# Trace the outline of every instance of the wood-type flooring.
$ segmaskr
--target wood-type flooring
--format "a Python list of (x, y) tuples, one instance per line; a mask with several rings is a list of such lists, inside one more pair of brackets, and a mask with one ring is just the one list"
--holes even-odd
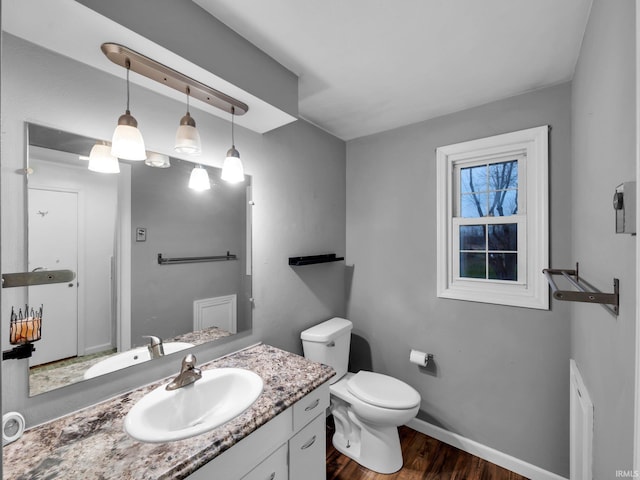
[(528, 480), (522, 476), (491, 463), (404, 426), (399, 428), (404, 464), (403, 468), (398, 472), (388, 475), (380, 474), (367, 470), (354, 461), (338, 452), (331, 443), (331, 438), (334, 432), (332, 417), (328, 417), (327, 426), (327, 480), (456, 480)]

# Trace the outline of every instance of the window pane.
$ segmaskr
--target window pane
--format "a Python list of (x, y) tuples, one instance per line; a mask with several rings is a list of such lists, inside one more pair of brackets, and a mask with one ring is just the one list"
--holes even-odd
[(486, 250), (485, 225), (462, 225), (460, 228), (460, 250)]
[(460, 253), (460, 277), (471, 278), (486, 278), (486, 255), (483, 253), (464, 253)]
[(517, 253), (489, 253), (489, 279), (508, 280), (517, 281)]
[(481, 165), (481, 166), (462, 168), (460, 171), (460, 188), (462, 193), (484, 192), (488, 190), (487, 173), (487, 165)]
[(460, 216), (464, 218), (477, 218), (486, 216), (487, 209), (488, 193), (472, 193), (470, 194), (461, 194), (461, 209)]
[(489, 225), (488, 236), (488, 250), (509, 251), (517, 251), (517, 224), (497, 224)]
[(518, 190), (502, 190), (504, 191), (490, 192), (490, 203), (488, 212), (489, 216), (508, 216), (518, 214)]
[(489, 181), (491, 190), (502, 190), (518, 188), (518, 164), (517, 160), (513, 160), (506, 162), (494, 163), (489, 165), (489, 175), (490, 177)]

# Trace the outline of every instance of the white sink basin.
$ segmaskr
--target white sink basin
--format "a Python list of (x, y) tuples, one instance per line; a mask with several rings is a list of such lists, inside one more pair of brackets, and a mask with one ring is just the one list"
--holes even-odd
[(166, 384), (159, 387), (146, 395), (135, 404), (124, 419), (125, 432), (138, 441), (156, 443), (180, 440), (204, 433), (215, 428), (236, 417), (252, 405), (262, 392), (263, 382), (260, 376), (251, 371), (237, 368), (220, 368), (202, 371), (202, 378), (190, 385), (170, 391), (166, 390)]
[[(124, 368), (148, 361), (151, 357), (147, 346), (134, 348), (128, 351), (110, 356), (99, 362), (87, 369), (83, 375), (84, 379), (88, 379)], [(163, 344), (163, 348), (165, 355), (177, 352), (194, 346), (194, 344), (182, 342), (168, 342)]]

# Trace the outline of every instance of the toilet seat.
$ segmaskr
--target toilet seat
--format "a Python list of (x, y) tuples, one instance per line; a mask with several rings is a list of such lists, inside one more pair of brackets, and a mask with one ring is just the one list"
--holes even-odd
[(403, 382), (393, 377), (377, 373), (366, 371), (360, 371), (348, 379), (347, 384), (347, 391), (360, 400), (371, 405), (391, 409), (410, 409), (416, 407), (420, 402), (420, 395), (415, 389)]

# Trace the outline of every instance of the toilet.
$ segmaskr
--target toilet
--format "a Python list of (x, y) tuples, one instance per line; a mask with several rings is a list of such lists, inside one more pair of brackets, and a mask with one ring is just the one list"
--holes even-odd
[(332, 442), (336, 449), (365, 467), (376, 472), (386, 474), (394, 473), (402, 468), (403, 460), (397, 427), (415, 417), (419, 409), (421, 399), (419, 394), (415, 389), (403, 382), (387, 375), (366, 371), (351, 373), (347, 371), (349, 355), (352, 322), (342, 318), (335, 317), (301, 332), (304, 355), (307, 359), (328, 365), (334, 368), (337, 375), (330, 380), (330, 411), (334, 417), (336, 430)]

